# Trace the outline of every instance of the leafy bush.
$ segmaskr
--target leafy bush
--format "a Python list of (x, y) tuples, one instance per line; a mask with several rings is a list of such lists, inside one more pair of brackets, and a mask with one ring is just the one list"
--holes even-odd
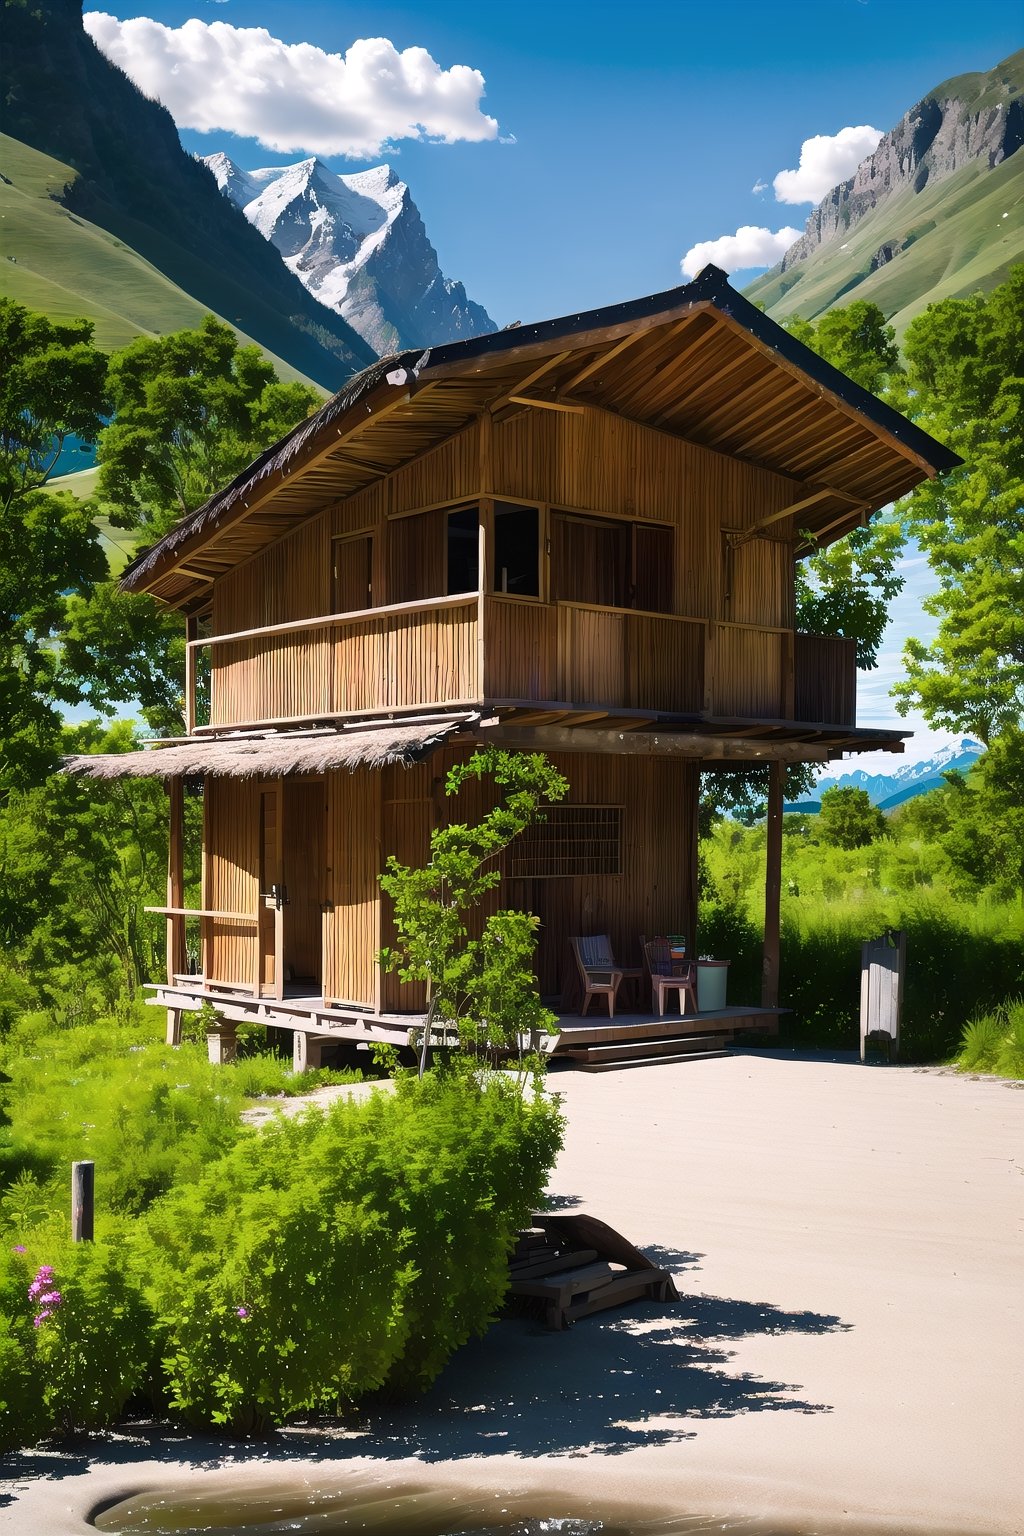
[(31, 1443), (42, 1434), (46, 1423), (44, 1412), (42, 1383), (36, 1361), (36, 1342), (28, 1291), (32, 1273), (27, 1259), (7, 1246), (0, 1256), (0, 1451)]
[(151, 1317), (137, 1281), (131, 1274), (123, 1244), (67, 1243), (53, 1258), (53, 1289), (43, 1295), (59, 1296), (59, 1302), (43, 1307), (37, 1327), (37, 1360), (44, 1383), (44, 1405), (49, 1429), (61, 1434), (104, 1428), (116, 1422), (127, 1402), (151, 1375)]
[(191, 1186), (177, 1189), (154, 1205), (138, 1228), (137, 1261), (147, 1269), (172, 1407), (192, 1423), (215, 1423), (250, 1432), (262, 1431), (296, 1412), (343, 1407), (387, 1383), (392, 1389), (420, 1388), (432, 1381), (456, 1347), (487, 1326), (507, 1287), (507, 1254), (515, 1231), (539, 1201), (562, 1132), (558, 1110), (540, 1096), (526, 1102), (513, 1085), (495, 1075), (482, 1082), (459, 1070), (397, 1081), (394, 1093), (377, 1093), (366, 1103), (339, 1101), (327, 1114), (313, 1110), (248, 1134)]
[(987, 1073), (1015, 1079), (1024, 1079), (1024, 999), (1017, 997), (969, 1022), (963, 1030), (961, 1048), (955, 1062), (961, 1071)]

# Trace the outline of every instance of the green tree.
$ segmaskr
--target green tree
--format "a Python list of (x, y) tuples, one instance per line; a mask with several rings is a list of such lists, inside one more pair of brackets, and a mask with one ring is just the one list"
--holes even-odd
[(143, 528), (147, 536), (158, 536), (228, 482), (256, 456), (320, 404), (323, 397), (309, 385), (278, 382), (272, 368), (255, 346), (239, 347), (235, 332), (211, 315), (199, 327), (158, 338), (139, 338), (111, 358), (108, 383), (115, 418), (101, 435), (99, 494), (113, 509), (113, 520), (122, 526)]
[(881, 811), (872, 804), (866, 791), (852, 786), (835, 786), (823, 792), (817, 828), (820, 840), (824, 843), (842, 849), (854, 849), (867, 846), (885, 833), (885, 820)]
[(542, 754), (519, 754), (486, 747), (449, 771), (445, 791), (453, 796), (467, 780), (490, 776), (505, 795), (474, 827), (456, 823), (432, 831), (430, 861), (416, 870), (390, 856), (380, 885), (393, 901), (398, 947), (381, 951), (381, 962), (404, 980), (427, 984), (428, 1012), (423, 1044), (424, 1063), (434, 1020), (457, 1028), (461, 1045), (472, 1054), (498, 1060), (508, 1051), (526, 1064), (521, 1041), (548, 1031), (555, 1020), (541, 1004), (532, 964), (538, 919), (531, 914), (512, 910), (495, 911), (486, 918), (479, 937), (470, 938), (471, 913), (500, 882), (499, 856), (515, 837), (542, 817), (545, 804), (563, 799), (569, 788), (566, 781)]
[(93, 440), (102, 426), (106, 358), (91, 345), (92, 327), (87, 321), (56, 325), (8, 300), (0, 298), (0, 743), (0, 801), (15, 788), (38, 781), (51, 768), (62, 721), (53, 699), (76, 703), (84, 696), (77, 680), (60, 669), (60, 641), (67, 627), (67, 594), (87, 595), (107, 570), (89, 503), (43, 489), (69, 433)]
[[(845, 635), (857, 641), (857, 666), (865, 670), (873, 669), (888, 620), (890, 607), (904, 585), (897, 568), (905, 540), (899, 520), (882, 514), (825, 549), (817, 550), (796, 564), (797, 628), (812, 633)], [(831, 311), (815, 322), (795, 318), (786, 323), (789, 332), (863, 387), (884, 398), (900, 386), (902, 371), (894, 331), (876, 304), (858, 301)], [(805, 547), (814, 548), (812, 538)]]
[(907, 676), (894, 690), (901, 713), (918, 707), (932, 725), (971, 732), (986, 743), (1024, 718), (1024, 266), (1017, 266), (1005, 283), (989, 294), (933, 304), (907, 328), (906, 404), (918, 422), (964, 457), (964, 465), (946, 477), (920, 485), (902, 508), (907, 529), (919, 540), (939, 581), (939, 590), (923, 604), (938, 621), (938, 634), (930, 644), (911, 639), (904, 652)]
[(948, 787), (945, 792), (947, 828), (941, 838), (941, 844), (959, 878), (959, 883), (971, 892), (990, 887), (1000, 896), (1024, 898), (1024, 731), (1008, 726), (966, 775), (954, 773), (946, 775)]

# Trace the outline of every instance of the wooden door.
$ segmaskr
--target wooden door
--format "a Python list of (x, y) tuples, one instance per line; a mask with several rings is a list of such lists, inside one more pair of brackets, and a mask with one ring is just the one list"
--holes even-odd
[(259, 948), (259, 995), (283, 999), (285, 974), (284, 953), (284, 915), (287, 892), (284, 875), (283, 840), (283, 785), (280, 779), (261, 784), (260, 795), (258, 944)]
[(284, 978), (300, 993), (318, 995), (322, 987), (326, 866), (325, 829), (325, 786), (322, 780), (297, 777), (284, 780), (283, 803), (283, 867), (287, 900), (284, 910)]
[(361, 611), (373, 606), (372, 574), (373, 564), (373, 538), (371, 534), (363, 534), (333, 540), (333, 613), (344, 613)]

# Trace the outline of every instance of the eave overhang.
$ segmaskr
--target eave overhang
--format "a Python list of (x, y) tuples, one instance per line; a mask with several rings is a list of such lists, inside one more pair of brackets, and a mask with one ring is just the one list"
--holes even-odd
[(382, 360), (368, 369), (127, 567), (121, 585), (128, 591), (148, 591), (172, 606), (200, 608), (214, 579), (278, 538), (304, 517), (386, 475), (489, 411), (495, 419), (534, 407), (611, 413), (767, 471), (787, 481), (791, 528), (807, 533), (811, 542), (829, 543), (920, 482), (961, 463), (956, 455), (816, 355), (732, 289), (723, 272), (708, 266), (693, 282), (659, 295)]

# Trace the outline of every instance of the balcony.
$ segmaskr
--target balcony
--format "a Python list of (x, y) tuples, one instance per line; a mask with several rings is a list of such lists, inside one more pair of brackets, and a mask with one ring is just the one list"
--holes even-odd
[(849, 727), (855, 725), (855, 643), (842, 637), (795, 634), (789, 630), (563, 602), (554, 603), (476, 592), (267, 627), (190, 642), (188, 697), (193, 700), (199, 651), (210, 648), (211, 725), (240, 727), (302, 722), (311, 718), (515, 701), (708, 716), (726, 720), (791, 720)]

